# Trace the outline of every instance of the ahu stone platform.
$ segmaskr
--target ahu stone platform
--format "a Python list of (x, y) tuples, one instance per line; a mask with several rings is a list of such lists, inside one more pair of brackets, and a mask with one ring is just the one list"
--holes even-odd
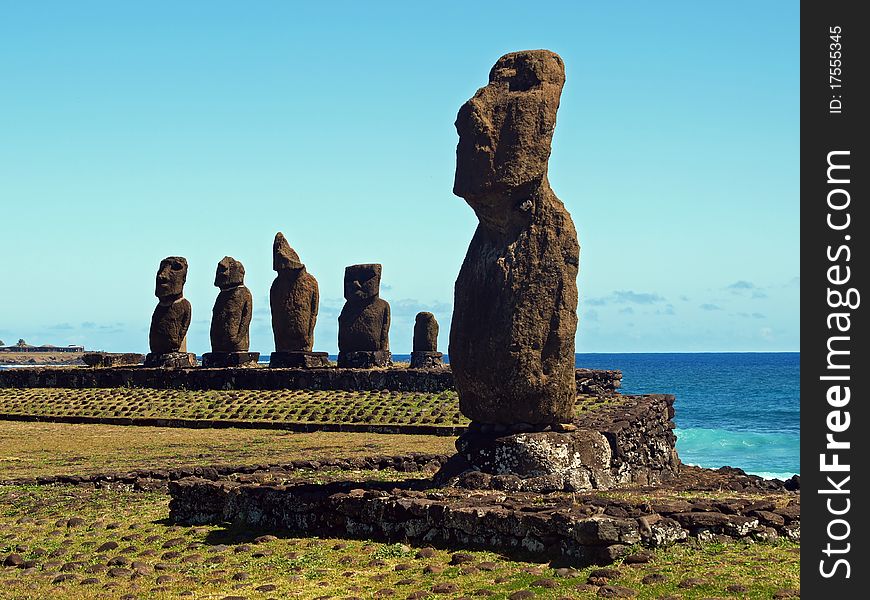
[[(200, 390), (260, 389), (264, 390), (295, 389), (362, 391), (383, 390), (402, 391), (438, 392), (454, 389), (453, 375), (448, 367), (425, 369), (393, 368), (388, 369), (298, 368), (277, 369), (269, 368), (215, 368), (161, 369), (136, 366), (104, 368), (76, 367), (32, 367), (0, 371), (0, 388), (33, 388), (48, 387), (71, 388), (102, 388), (123, 387)], [(620, 385), (622, 372), (614, 370), (577, 369), (575, 375), (578, 393), (598, 396), (615, 394)]]
[[(475, 490), (425, 487), (425, 482), (339, 481), (323, 484), (301, 483), (255, 483), (191, 477), (167, 482), (171, 496), (169, 520), (182, 525), (226, 524), (284, 535), (361, 538), (459, 548), (486, 549), (520, 557), (572, 565), (607, 564), (632, 552), (632, 546), (662, 547), (691, 540), (702, 541), (800, 539), (800, 494), (778, 488), (776, 497), (765, 494), (710, 500), (704, 494), (686, 495), (679, 484), (660, 498), (643, 488), (616, 498), (593, 494), (541, 494), (508, 490)], [(746, 478), (691, 467), (697, 477), (723, 489), (734, 489)], [(626, 562), (646, 562), (637, 551)]]
[[(598, 436), (603, 442), (599, 455), (588, 458), (588, 478), (561, 481), (556, 489), (551, 478), (523, 478), (507, 473), (465, 472), (446, 482), (433, 478), (393, 482), (261, 483), (246, 481), (212, 481), (196, 477), (169, 483), (171, 520), (186, 524), (232, 522), (238, 525), (323, 536), (346, 536), (484, 548), (499, 551), (520, 551), (539, 557), (583, 564), (612, 561), (634, 543), (658, 545), (685, 538), (688, 534), (678, 520), (653, 518), (649, 510), (630, 517), (608, 515), (572, 504), (572, 494), (596, 490), (660, 485), (679, 477), (680, 465), (674, 446), (672, 395), (618, 396), (620, 400), (585, 413), (574, 420), (572, 432)], [(723, 521), (703, 525), (714, 530), (749, 535), (759, 523), (758, 519), (730, 515)]]

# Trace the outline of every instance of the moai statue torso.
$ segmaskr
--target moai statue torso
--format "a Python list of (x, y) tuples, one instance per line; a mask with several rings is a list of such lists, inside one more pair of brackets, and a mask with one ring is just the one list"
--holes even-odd
[(575, 398), (574, 365), (579, 247), (572, 219), (546, 179), (551, 142), (565, 76), (561, 57), (544, 49), (507, 54), (498, 60), (490, 72), (489, 83), (460, 108), (455, 124), (459, 135), (454, 193), (467, 201), (480, 221), (457, 279), (449, 351), (461, 411), (474, 422), (498, 424), (541, 424), (570, 422)]
[(319, 305), (319, 292), (317, 280), (309, 273), (296, 252), (290, 246), (281, 232), (275, 235), (273, 246), (273, 269), (278, 273), (270, 289), (270, 302), (275, 349), (270, 358), (270, 368), (313, 368), (329, 366), (328, 354), (324, 352), (313, 352), (314, 334)]
[(191, 320), (191, 305), (183, 296), (183, 287), (186, 280), (188, 268), (187, 260), (183, 257), (171, 256), (161, 261), (156, 278), (155, 294), (159, 301), (152, 315), (149, 337), (150, 352), (145, 361), (146, 366), (195, 366), (195, 356), (186, 354), (186, 336)]
[(439, 327), (434, 315), (430, 312), (421, 312), (416, 315), (415, 324), (413, 331), (413, 351), (425, 351), (432, 352), (437, 351), (437, 340), (439, 331)]
[(413, 343), (410, 364), (410, 368), (428, 368), (442, 366), (442, 353), (437, 351), (437, 342), (439, 330), (439, 326), (432, 312), (421, 312), (416, 315), (413, 333)]
[(276, 352), (312, 351), (314, 335), (319, 303), (319, 293), (317, 281), (306, 269), (296, 253), (289, 245), (281, 232), (276, 235), (273, 247), (273, 269), (278, 273), (270, 289), (270, 302)]
[(230, 257), (225, 257), (218, 263), (214, 285), (221, 289), (214, 305), (210, 333), (212, 352), (249, 352), (249, 329), (252, 317), (252, 294), (244, 284), (245, 269), (242, 263)]
[[(361, 264), (347, 267), (345, 272), (344, 291), (346, 302), (339, 316), (339, 366), (383, 366), (389, 362), (389, 343), (390, 309), (389, 304), (378, 296), (381, 272), (381, 264)], [(363, 357), (362, 353), (368, 353), (368, 357), (356, 363), (354, 357)], [(347, 361), (342, 358), (352, 359)]]

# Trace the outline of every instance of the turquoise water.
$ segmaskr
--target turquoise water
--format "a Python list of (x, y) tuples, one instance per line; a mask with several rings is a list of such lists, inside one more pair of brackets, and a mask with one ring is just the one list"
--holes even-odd
[(713, 468), (727, 465), (766, 477), (786, 478), (800, 472), (799, 450), (800, 440), (799, 376), (800, 370), (800, 353), (659, 353), (653, 354), (577, 354), (577, 367), (619, 369), (623, 371), (622, 393), (672, 393), (676, 395), (677, 450), (684, 463)]

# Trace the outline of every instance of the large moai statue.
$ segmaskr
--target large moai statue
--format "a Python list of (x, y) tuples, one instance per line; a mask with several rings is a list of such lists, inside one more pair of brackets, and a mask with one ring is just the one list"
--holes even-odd
[(203, 367), (227, 367), (256, 366), (259, 356), (258, 352), (249, 352), (249, 330), (252, 317), (252, 294), (244, 284), (245, 269), (242, 263), (227, 255), (218, 263), (214, 283), (220, 290), (213, 309), (210, 333), (212, 351), (203, 355)]
[(382, 267), (380, 264), (360, 264), (346, 267), (344, 282), (344, 295), (346, 302), (338, 318), (339, 324), (338, 343), (339, 347), (338, 366), (349, 368), (367, 368), (387, 366), (391, 364), (391, 355), (389, 347), (390, 308), (388, 303), (379, 297), (379, 290)]
[(196, 366), (196, 354), (186, 353), (186, 336), (191, 320), (191, 304), (182, 296), (188, 270), (187, 260), (182, 257), (172, 256), (161, 260), (156, 278), (155, 294), (159, 301), (153, 313), (149, 333), (150, 353), (146, 355), (144, 363), (145, 367), (172, 367), (183, 368)]
[(443, 366), (443, 354), (437, 351), (437, 342), (439, 330), (439, 326), (432, 312), (420, 312), (416, 316), (413, 332), (413, 343), (410, 364), (410, 368), (428, 368)]
[(548, 50), (511, 53), (500, 58), (490, 72), (489, 83), (460, 108), (455, 125), (459, 135), (454, 193), (465, 199), (480, 219), (455, 285), (455, 300), (449, 347), (449, 354), (463, 413), (474, 422), (497, 424), (541, 424), (570, 422), (575, 398), (574, 363), (579, 247), (572, 219), (550, 187), (547, 176), (552, 137), (565, 74), (562, 58)]
[(576, 394), (574, 344), (577, 321), (579, 246), (571, 216), (551, 189), (547, 177), (552, 138), (565, 77), (563, 60), (547, 49), (510, 53), (500, 58), (490, 71), (488, 83), (460, 108), (455, 124), (459, 137), (453, 193), (465, 199), (480, 220), (455, 284), (454, 310), (450, 334), (449, 355), (462, 413), (473, 421), (468, 432), (456, 440), (457, 449), (473, 470), (516, 474), (522, 477), (545, 475), (565, 478), (567, 488), (584, 488), (578, 459), (589, 454), (584, 448), (607, 449), (607, 442), (598, 434), (589, 439), (570, 433)]
[(270, 302), (273, 332), (276, 351), (271, 354), (269, 367), (276, 368), (300, 367), (307, 368), (328, 366), (328, 354), (324, 352), (313, 352), (314, 333), (319, 306), (319, 291), (316, 279), (308, 272), (295, 251), (289, 244), (281, 232), (277, 232), (273, 245), (273, 269), (278, 273), (270, 289)]

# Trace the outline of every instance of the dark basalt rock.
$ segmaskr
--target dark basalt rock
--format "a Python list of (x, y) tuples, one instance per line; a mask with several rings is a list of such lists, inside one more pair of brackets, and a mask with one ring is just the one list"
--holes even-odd
[(195, 367), (195, 356), (191, 355), (185, 360), (173, 355), (186, 353), (186, 335), (191, 319), (191, 305), (183, 296), (183, 287), (186, 280), (188, 265), (186, 258), (172, 256), (162, 260), (157, 274), (155, 294), (160, 300), (152, 316), (149, 338), (151, 352), (146, 357), (146, 366), (170, 367), (181, 363)]
[(269, 366), (272, 368), (317, 368), (330, 366), (327, 352), (288, 351), (276, 352), (271, 353)]
[(413, 334), (413, 343), (410, 364), (410, 368), (429, 368), (441, 366), (443, 362), (443, 354), (437, 351), (437, 342), (439, 327), (434, 315), (429, 312), (420, 312), (416, 316)]
[(245, 367), (256, 367), (259, 359), (260, 353), (256, 352), (211, 352), (203, 355), (202, 360), (202, 366), (206, 368)]
[(410, 360), (410, 368), (432, 368), (443, 367), (443, 354), (440, 352), (418, 351), (413, 351)]
[(227, 255), (218, 263), (214, 283), (220, 290), (214, 306), (210, 331), (210, 336), (213, 353), (249, 353), (249, 329), (252, 316), (252, 294), (244, 284), (245, 269), (242, 263)]
[(150, 353), (146, 355), (144, 362), (144, 367), (155, 368), (192, 368), (197, 366), (196, 354), (184, 352), (174, 352), (172, 353)]
[(282, 233), (278, 232), (275, 237), (273, 245), (273, 269), (278, 273), (270, 289), (270, 302), (274, 339), (277, 353), (292, 352), (311, 352), (313, 347), (314, 333), (319, 306), (319, 290), (317, 281), (306, 269), (295, 250), (291, 248)]
[(562, 423), (570, 421), (574, 397), (574, 336), (577, 325), (577, 286), (579, 247), (572, 219), (548, 184), (547, 171), (552, 136), (565, 75), (562, 58), (548, 50), (509, 53), (498, 60), (490, 72), (489, 83), (460, 108), (455, 124), (459, 137), (454, 193), (466, 200), (480, 220), (456, 282), (449, 352), (463, 415), (483, 423)]
[(361, 264), (347, 267), (345, 272), (344, 291), (346, 302), (339, 316), (339, 344), (338, 366), (352, 368), (369, 368), (375, 366), (387, 366), (391, 361), (389, 346), (390, 309), (388, 303), (379, 297), (379, 287), (382, 268), (380, 264)]
[(137, 365), (143, 362), (145, 355), (134, 353), (119, 353), (94, 352), (83, 354), (81, 360), (87, 365), (91, 367), (108, 367)]
[(338, 366), (342, 368), (350, 368), (367, 369), (379, 367), (385, 367), (391, 365), (391, 353), (388, 351), (349, 351), (345, 352), (340, 352), (338, 356)]
[[(453, 377), (449, 364), (436, 369), (409, 369), (405, 368), (377, 369), (365, 371), (322, 368), (307, 370), (278, 371), (267, 369), (246, 369), (243, 377), (237, 377), (235, 372), (222, 372), (208, 369), (179, 371), (174, 373), (158, 372), (136, 367), (117, 367), (113, 369), (103, 369), (48, 367), (36, 367), (0, 370), (0, 388), (90, 388), (123, 387), (169, 389), (314, 389), (359, 391), (364, 390), (389, 390), (437, 392), (454, 389)], [(594, 394), (586, 382), (577, 377), (577, 394)], [(619, 372), (602, 371), (605, 378), (611, 373)], [(316, 360), (325, 361), (326, 357), (322, 356)], [(616, 382), (611, 380), (610, 389)]]
[(434, 316), (431, 312), (421, 312), (416, 315), (413, 333), (413, 351), (420, 351), (433, 352), (437, 351), (437, 342), (439, 330), (439, 326)]

